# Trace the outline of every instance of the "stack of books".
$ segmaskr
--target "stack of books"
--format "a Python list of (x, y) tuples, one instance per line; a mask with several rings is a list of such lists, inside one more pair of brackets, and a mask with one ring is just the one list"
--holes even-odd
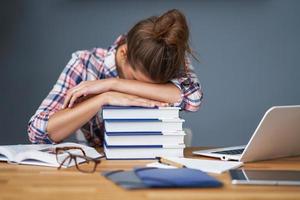
[(179, 107), (157, 107), (153, 108), (135, 107), (105, 106), (103, 108), (103, 116), (105, 129), (104, 140), (104, 149), (107, 159), (153, 159), (156, 157), (183, 157), (184, 141), (184, 136), (185, 134), (182, 128), (184, 120), (179, 118)]

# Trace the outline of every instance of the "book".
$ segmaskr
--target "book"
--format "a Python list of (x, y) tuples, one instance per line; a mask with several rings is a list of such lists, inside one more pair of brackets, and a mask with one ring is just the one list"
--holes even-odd
[(223, 184), (213, 177), (200, 170), (197, 170), (189, 168), (169, 169), (149, 168), (135, 168), (134, 171), (138, 177), (139, 177), (146, 186), (156, 188), (172, 188), (176, 187), (185, 188), (190, 187), (188, 188), (195, 187), (219, 187)]
[(108, 145), (157, 145), (176, 144), (183, 144), (184, 142), (184, 138), (185, 134), (184, 131), (177, 131), (173, 132), (105, 132), (104, 137), (105, 140)]
[(184, 144), (164, 145), (108, 145), (105, 141), (104, 145), (104, 149), (105, 153), (107, 159), (154, 159), (159, 156), (161, 157), (165, 156), (174, 157), (183, 157), (183, 150), (185, 146)]
[(126, 170), (127, 171), (120, 170), (108, 171), (102, 172), (102, 175), (116, 184), (126, 189), (132, 189), (155, 188), (175, 188), (208, 187), (219, 187), (223, 185), (223, 184), (213, 177), (199, 170), (195, 170), (186, 168), (176, 169), (161, 169), (149, 167), (142, 168), (141, 166), (130, 171)]
[(185, 134), (182, 128), (184, 120), (179, 118), (179, 107), (156, 107), (152, 108), (136, 107), (108, 106), (103, 106), (102, 114), (104, 121), (105, 130), (104, 139), (104, 150), (107, 159), (153, 159), (158, 156), (168, 156), (181, 157), (183, 156), (184, 142), (184, 136)]
[(103, 119), (148, 119), (169, 118), (179, 118), (179, 112), (180, 108), (178, 107), (157, 107), (151, 108), (141, 107), (129, 106), (131, 107), (125, 106), (104, 106), (103, 109), (102, 116), (103, 114)]
[[(104, 156), (97, 152), (94, 148), (79, 144), (75, 143), (61, 143), (56, 145), (50, 144), (28, 144), (20, 145), (22, 144), (16, 145), (0, 145), (0, 161), (6, 161), (9, 163), (21, 164), (30, 165), (37, 165), (42, 166), (57, 167), (59, 166), (54, 149), (57, 147), (81, 147), (84, 151), (88, 157), (95, 158), (99, 158)], [(62, 153), (58, 155), (58, 160), (63, 161), (68, 155), (67, 151), (66, 153)], [(68, 162), (62, 167), (70, 167), (75, 165), (74, 161)], [(68, 150), (68, 152), (75, 154), (79, 154), (82, 152), (79, 150)], [(77, 159), (78, 164), (85, 161), (82, 159)]]
[(106, 132), (160, 132), (167, 131), (171, 132), (176, 131), (181, 131), (184, 120), (179, 118), (176, 118), (172, 119), (108, 119), (104, 120), (104, 123)]

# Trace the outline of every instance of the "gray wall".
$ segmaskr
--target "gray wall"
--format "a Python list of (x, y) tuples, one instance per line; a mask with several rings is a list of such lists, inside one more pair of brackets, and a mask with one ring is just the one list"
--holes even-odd
[(157, 14), (172, 8), (177, 8), (185, 12), (190, 24), (192, 45), (199, 55), (202, 63), (194, 63), (204, 89), (205, 95), (204, 102), (200, 111), (196, 113), (181, 113), (186, 120), (185, 126), (192, 128), (194, 134), (193, 145), (220, 146), (226, 145), (243, 144), (248, 140), (267, 108), (274, 105), (300, 104), (299, 76), (300, 70), (299, 62), (300, 42), (300, 1), (294, 0), (222, 0), (176, 1), (113, 1), (80, 0), (22, 1), (9, 0), (0, 2), (0, 43), (1, 91), (0, 144), (28, 143), (26, 130), (27, 122), (52, 87), (70, 57), (71, 53), (79, 49), (88, 49), (95, 46), (108, 47), (118, 35), (125, 32), (136, 22), (140, 19)]

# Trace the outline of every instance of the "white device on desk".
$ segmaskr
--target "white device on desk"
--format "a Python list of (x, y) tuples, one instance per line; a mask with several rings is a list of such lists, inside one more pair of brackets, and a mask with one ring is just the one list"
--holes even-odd
[(242, 169), (244, 170), (230, 170), (229, 173), (231, 177), (232, 181), (232, 184), (240, 184), (261, 185), (300, 185), (300, 171), (282, 170), (246, 170)]
[(247, 145), (223, 148), (195, 151), (192, 153), (199, 155), (219, 158), (223, 160), (235, 160), (243, 162), (248, 162), (261, 160), (265, 160), (282, 157), (300, 155), (300, 105), (296, 105), (292, 106), (275, 106), (269, 109), (265, 114), (255, 131)]

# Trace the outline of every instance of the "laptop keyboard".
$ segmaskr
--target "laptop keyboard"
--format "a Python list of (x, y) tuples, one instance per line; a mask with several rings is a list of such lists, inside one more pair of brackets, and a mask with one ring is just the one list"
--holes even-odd
[(236, 149), (232, 150), (219, 151), (213, 152), (211, 153), (222, 154), (226, 154), (233, 155), (242, 154), (244, 150), (244, 148), (240, 149)]

